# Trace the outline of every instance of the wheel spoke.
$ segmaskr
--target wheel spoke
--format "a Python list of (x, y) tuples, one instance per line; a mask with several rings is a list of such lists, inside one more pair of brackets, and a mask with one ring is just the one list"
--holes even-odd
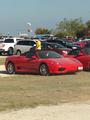
[(46, 65), (44, 64), (43, 63), (40, 67), (40, 74), (43, 75), (48, 75), (48, 69)]
[(15, 69), (13, 64), (12, 63), (8, 63), (7, 67), (7, 71), (10, 75), (11, 74), (15, 73)]

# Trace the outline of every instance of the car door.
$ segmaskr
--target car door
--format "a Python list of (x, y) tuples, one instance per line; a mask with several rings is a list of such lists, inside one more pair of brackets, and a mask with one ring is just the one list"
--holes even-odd
[(22, 65), (25, 72), (38, 73), (39, 65), (39, 59), (35, 56), (32, 57), (26, 56), (24, 59), (23, 65)]
[(27, 40), (23, 41), (23, 45), (21, 46), (22, 52), (23, 53), (29, 50), (28, 47), (29, 42), (30, 41)]

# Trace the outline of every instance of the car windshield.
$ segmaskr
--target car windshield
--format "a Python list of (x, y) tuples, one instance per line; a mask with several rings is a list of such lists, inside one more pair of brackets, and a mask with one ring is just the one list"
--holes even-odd
[(56, 44), (52, 43), (53, 48), (58, 48), (56, 49), (63, 48), (64, 48), (64, 46), (56, 43), (54, 43)]
[(51, 48), (55, 48), (59, 49), (60, 48), (64, 48), (64, 46), (57, 43), (44, 42), (42, 42), (42, 48), (46, 48), (50, 47)]
[(63, 57), (59, 54), (55, 52), (51, 51), (38, 51), (38, 53), (39, 57), (43, 59), (46, 58), (61, 58)]

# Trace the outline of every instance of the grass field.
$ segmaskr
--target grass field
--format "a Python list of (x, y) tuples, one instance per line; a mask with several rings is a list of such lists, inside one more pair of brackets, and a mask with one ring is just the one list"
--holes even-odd
[[(17, 74), (13, 76), (4, 77), (0, 77), (0, 111), (10, 109), (17, 109), (29, 107), (35, 107), (39, 105), (54, 105), (69, 102), (77, 102), (90, 100), (90, 72), (82, 72), (84, 71), (75, 74), (63, 75), (42, 76), (38, 75), (22, 74)], [(1, 58), (0, 60), (1, 64), (4, 64), (4, 59)]]
[(0, 65), (4, 64), (5, 62), (5, 58), (7, 57), (0, 56)]

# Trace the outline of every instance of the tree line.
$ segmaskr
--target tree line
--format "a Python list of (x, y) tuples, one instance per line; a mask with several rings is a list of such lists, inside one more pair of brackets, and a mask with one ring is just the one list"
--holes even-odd
[(90, 20), (89, 20), (84, 23), (82, 19), (83, 18), (70, 19), (64, 18), (63, 20), (56, 24), (56, 28), (52, 30), (50, 30), (46, 28), (38, 28), (35, 30), (35, 34), (53, 34), (55, 36), (62, 38), (62, 37), (71, 36), (81, 38), (81, 37), (90, 36)]

